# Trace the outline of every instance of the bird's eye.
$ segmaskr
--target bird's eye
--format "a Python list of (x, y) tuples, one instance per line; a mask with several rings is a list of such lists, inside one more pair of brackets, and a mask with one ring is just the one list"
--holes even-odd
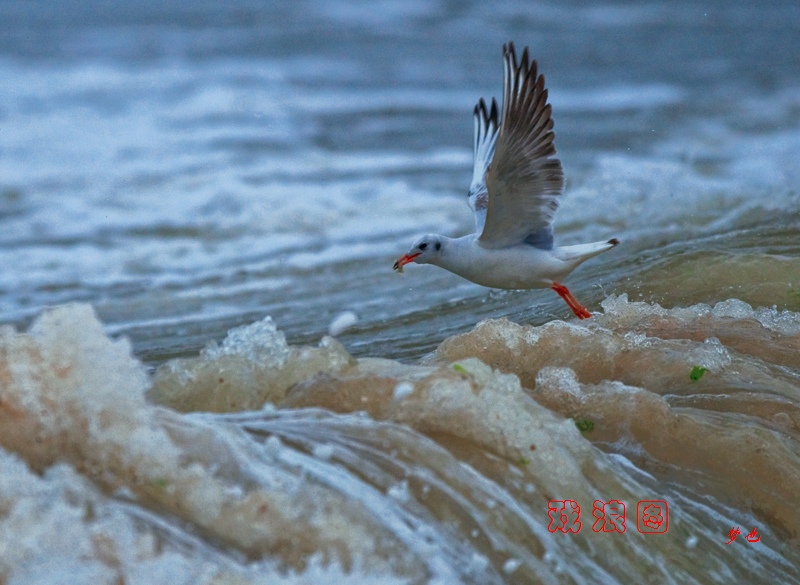
[(418, 248), (421, 250), (425, 250), (427, 248), (428, 244), (427, 243), (423, 243), (418, 246)]
[(435, 247), (435, 248), (437, 251), (441, 249), (441, 242), (436, 242)]

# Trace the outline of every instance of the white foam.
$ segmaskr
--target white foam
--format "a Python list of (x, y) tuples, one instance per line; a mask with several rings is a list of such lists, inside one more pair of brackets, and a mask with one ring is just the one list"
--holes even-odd
[(644, 84), (640, 85), (620, 85), (597, 88), (578, 92), (561, 90), (551, 92), (551, 103), (557, 104), (558, 109), (581, 111), (608, 112), (622, 111), (634, 109), (645, 109), (675, 104), (684, 101), (687, 95), (686, 91), (677, 86), (665, 84)]
[(313, 455), (318, 458), (325, 460), (329, 459), (333, 456), (334, 452), (334, 447), (329, 444), (318, 444), (313, 447)]
[(358, 323), (358, 316), (352, 311), (345, 311), (340, 313), (333, 319), (329, 325), (329, 336), (336, 337), (340, 335), (348, 329)]
[(503, 572), (508, 575), (512, 574), (520, 567), (522, 563), (518, 559), (510, 558), (505, 561), (503, 565)]
[(747, 303), (738, 299), (730, 299), (716, 303), (713, 307), (704, 303), (700, 303), (686, 307), (676, 307), (668, 310), (656, 303), (629, 301), (627, 293), (618, 296), (612, 294), (600, 303), (606, 315), (620, 322), (626, 322), (650, 315), (664, 317), (671, 317), (688, 322), (703, 316), (712, 316), (716, 318), (751, 319), (758, 321), (761, 325), (768, 329), (784, 335), (800, 335), (800, 313), (787, 310), (779, 311), (774, 308), (768, 308), (762, 307), (755, 309)]
[(393, 398), (396, 400), (402, 400), (411, 395), (414, 391), (414, 385), (409, 382), (401, 382), (394, 387), (393, 394)]
[(391, 486), (387, 492), (387, 495), (392, 498), (400, 501), (405, 502), (409, 501), (410, 497), (409, 486), (407, 481), (403, 480)]
[(266, 316), (263, 320), (247, 325), (235, 328), (230, 330), (220, 346), (214, 343), (208, 345), (204, 350), (203, 355), (210, 360), (215, 360), (225, 356), (239, 356), (266, 367), (279, 367), (285, 364), (288, 359), (290, 351), (283, 332), (278, 330), (270, 316)]

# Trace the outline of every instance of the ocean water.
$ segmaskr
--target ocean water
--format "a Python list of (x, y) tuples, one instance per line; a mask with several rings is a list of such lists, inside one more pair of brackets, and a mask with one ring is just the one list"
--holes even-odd
[[(800, 126), (800, 11), (794, 2), (643, 3), (529, 2), (152, 2), (6, 0), (0, 4), (0, 498), (0, 584), (121, 583), (796, 583), (800, 552)], [(617, 237), (623, 244), (581, 266), (565, 283), (595, 315), (580, 323), (553, 291), (490, 291), (428, 265), (393, 274), (391, 265), (420, 233), (466, 234), (474, 225), (465, 201), (471, 172), (472, 106), (501, 92), (503, 42), (528, 45), (546, 77), (567, 187), (556, 221), (557, 242), (571, 244)]]

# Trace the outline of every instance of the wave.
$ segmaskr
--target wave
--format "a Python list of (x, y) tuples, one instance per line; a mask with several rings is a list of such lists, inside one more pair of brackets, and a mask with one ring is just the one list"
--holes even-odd
[[(232, 331), (220, 345), (210, 344), (198, 357), (169, 361), (150, 376), (125, 339), (110, 340), (88, 305), (69, 305), (46, 312), (24, 334), (5, 326), (0, 332), (0, 526), (9, 541), (25, 543), (0, 557), (0, 576), (11, 582), (26, 582), (57, 571), (83, 581), (169, 582), (178, 573), (193, 583), (254, 582), (450, 583), (581, 582), (587, 574), (602, 582), (721, 582), (732, 573), (757, 581), (793, 582), (800, 518), (794, 506), (800, 468), (798, 459), (800, 314), (753, 308), (738, 300), (674, 309), (628, 301), (625, 296), (607, 298), (602, 313), (587, 323), (554, 321), (537, 327), (491, 319), (445, 341), (419, 365), (374, 358), (353, 359), (336, 339), (327, 337), (316, 347), (290, 346), (270, 318)], [(582, 508), (583, 527), (579, 533), (553, 532), (549, 506), (554, 501), (576, 501)], [(641, 534), (637, 504), (644, 501), (668, 503), (668, 532)], [(627, 510), (625, 533), (597, 529), (597, 503), (616, 502)], [(738, 525), (740, 542), (724, 544)], [(760, 542), (745, 542), (755, 528)]]

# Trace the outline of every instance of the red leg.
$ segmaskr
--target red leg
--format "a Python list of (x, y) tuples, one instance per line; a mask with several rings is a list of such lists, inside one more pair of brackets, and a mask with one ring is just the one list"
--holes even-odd
[(591, 313), (584, 307), (580, 304), (566, 287), (558, 283), (554, 282), (551, 287), (553, 290), (563, 298), (570, 308), (579, 319), (586, 319), (591, 317)]

